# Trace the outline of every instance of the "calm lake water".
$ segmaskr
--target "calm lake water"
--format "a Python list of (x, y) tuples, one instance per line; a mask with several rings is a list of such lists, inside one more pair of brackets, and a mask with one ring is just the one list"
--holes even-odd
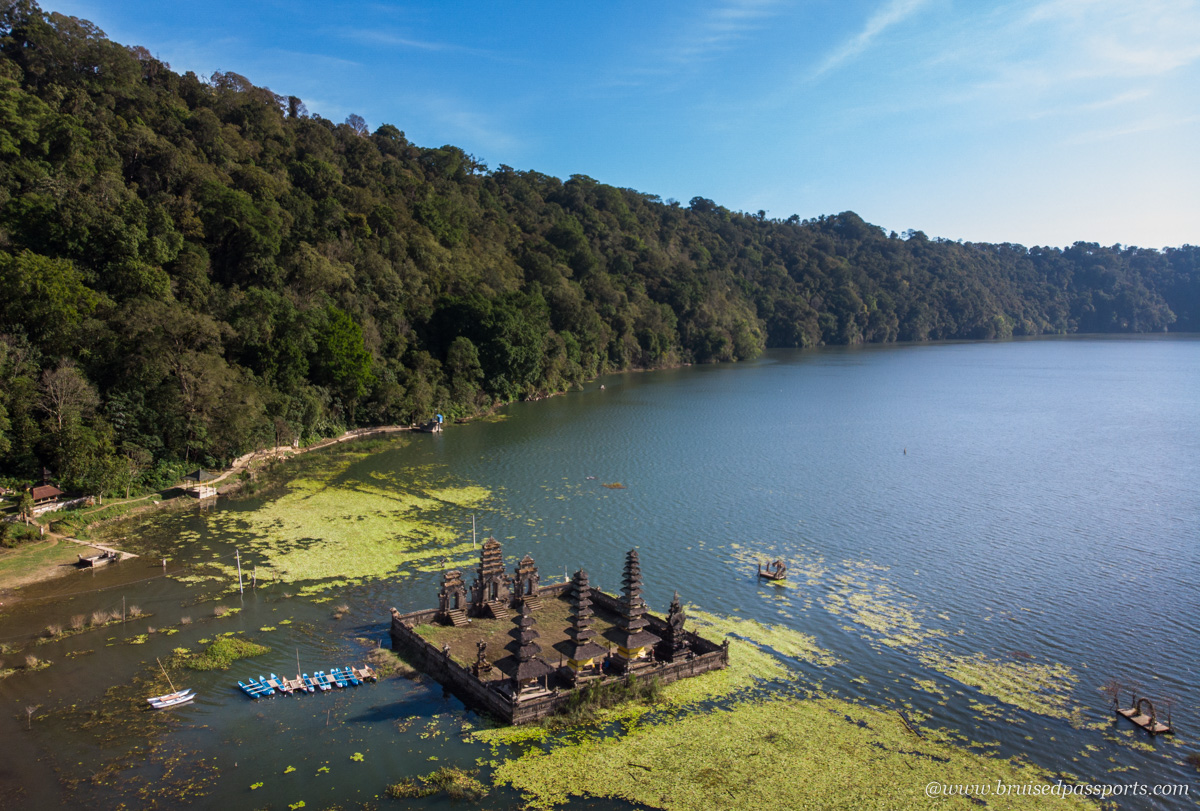
[[(448, 518), (469, 544), (472, 512), (481, 534), (500, 538), (510, 563), (529, 552), (547, 582), (583, 566), (606, 592), (619, 590), (624, 552), (639, 548), (650, 609), (664, 613), (673, 593), (708, 613), (747, 617), (804, 631), (844, 661), (830, 669), (794, 665), (838, 695), (883, 707), (909, 707), (1002, 755), (1024, 754), (1039, 765), (1095, 783), (1189, 783), (1192, 803), (1126, 801), (1121, 807), (1191, 807), (1197, 794), (1195, 771), (1183, 758), (1198, 751), (1200, 616), (1200, 340), (1164, 339), (1075, 339), (771, 352), (756, 362), (607, 377), (574, 394), (506, 408), (504, 420), (449, 427), (443, 435), (407, 437), (351, 464), (336, 483), (346, 489), (417, 469), (494, 492), (485, 508), (453, 510)], [(211, 618), (213, 587), (178, 582), (144, 559), (32, 588), (35, 599), (0, 615), (0, 637), (18, 645), (49, 623), (101, 607), (135, 603), (154, 617), (35, 648), (53, 667), (0, 680), (1, 800), (11, 807), (49, 807), (82, 803), (245, 808), (364, 803), (399, 778), (494, 757), (489, 746), (462, 741), (463, 726), (483, 723), (435, 685), (396, 679), (338, 694), (252, 703), (229, 685), (258, 672), (292, 672), (298, 654), (308, 671), (356, 659), (385, 637), (389, 607), (410, 610), (435, 604), (439, 574), (414, 571), (336, 590), (351, 613), (335, 621), (329, 608), (278, 584), (220, 600), (243, 609), (235, 617)], [(167, 729), (122, 716), (79, 727), (107, 688), (146, 674), (157, 657), (229, 630), (241, 630), (273, 647), (270, 654), (189, 681), (201, 694), (193, 705), (172, 712)], [(1051, 717), (1007, 704), (957, 681), (929, 656), (1060, 667), (1072, 719)], [(261, 498), (159, 516), (129, 541), (143, 550), (170, 549), (174, 561), (225, 559), (239, 543), (228, 517), (262, 507)], [(1173, 698), (1172, 720), (1182, 734), (1151, 739), (1112, 719), (1100, 686), (1116, 677), (1155, 699)], [(788, 560), (799, 588), (783, 590), (756, 582), (755, 560)], [(96, 778), (104, 763), (132, 752), (130, 769)], [(485, 801), (489, 808), (516, 806), (517, 794), (498, 792)], [(150, 625), (176, 629), (131, 645)], [(27, 731), (26, 706), (41, 706)], [(581, 807), (624, 807), (599, 801)]]

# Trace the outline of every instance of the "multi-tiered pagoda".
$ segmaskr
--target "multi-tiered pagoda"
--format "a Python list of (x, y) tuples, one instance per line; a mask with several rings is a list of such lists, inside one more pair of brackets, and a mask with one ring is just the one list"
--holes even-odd
[(636, 550), (631, 550), (627, 553), (623, 581), (622, 596), (618, 602), (620, 616), (618, 626), (608, 633), (608, 638), (618, 646), (613, 662), (618, 672), (628, 672), (647, 662), (652, 654), (653, 648), (662, 639), (645, 629), (650, 623), (645, 617), (647, 607), (642, 597), (642, 582), (639, 557)]
[(570, 594), (570, 611), (571, 625), (567, 632), (569, 638), (566, 643), (567, 665), (572, 681), (576, 682), (580, 679), (599, 674), (603, 659), (607, 654), (607, 649), (594, 641), (598, 633), (591, 628), (593, 616), (590, 585), (587, 572), (581, 569), (574, 574)]
[(540, 658), (541, 646), (535, 641), (540, 634), (534, 629), (535, 621), (532, 610), (527, 603), (523, 603), (521, 614), (517, 617), (509, 635), (512, 639), (505, 648), (512, 654), (495, 664), (513, 679), (516, 693), (520, 694), (548, 686), (546, 680), (556, 669)]

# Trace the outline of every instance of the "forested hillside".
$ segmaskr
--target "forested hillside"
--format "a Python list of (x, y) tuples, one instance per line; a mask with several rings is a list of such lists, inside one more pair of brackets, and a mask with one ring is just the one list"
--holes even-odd
[(349, 426), (478, 413), (506, 401), (567, 389), (607, 370), (751, 358), (765, 347), (1090, 332), (1194, 331), (1200, 327), (1200, 274), (1195, 246), (1161, 251), (1079, 244), (1067, 249), (959, 243), (884, 232), (849, 212), (808, 221), (734, 212), (701, 197), (685, 205), (575, 175), (567, 180), (485, 164), (455, 147), (421, 148), (387, 123), (371, 131), (357, 115), (338, 124), (308, 113), (300, 99), (276, 94), (233, 73), (178, 75), (142, 47), (122, 47), (86, 21), (45, 13), (29, 0), (9, 1), (0, 26), (0, 475), (29, 476), (46, 464), (67, 487), (111, 491), (154, 480), (168, 462), (222, 461), (256, 446), (329, 434)]

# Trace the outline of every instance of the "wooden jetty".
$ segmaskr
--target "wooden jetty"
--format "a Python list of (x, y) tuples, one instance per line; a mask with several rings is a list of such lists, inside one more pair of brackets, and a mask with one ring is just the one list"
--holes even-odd
[(1149, 732), (1153, 735), (1162, 733), (1173, 734), (1174, 730), (1168, 725), (1158, 721), (1152, 702), (1146, 698), (1141, 698), (1136, 701), (1134, 707), (1126, 709), (1117, 709), (1118, 713)]
[(77, 555), (78, 560), (76, 565), (81, 568), (90, 568), (99, 567), (111, 563), (120, 561), (122, 556), (121, 553), (114, 550), (106, 550), (99, 554), (90, 556)]

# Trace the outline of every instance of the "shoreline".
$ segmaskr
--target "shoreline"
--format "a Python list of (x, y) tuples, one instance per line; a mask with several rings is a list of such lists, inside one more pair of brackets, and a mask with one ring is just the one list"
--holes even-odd
[[(79, 546), (101, 550), (114, 549), (126, 557), (136, 557), (111, 542), (103, 543), (80, 539), (45, 529), (44, 538), (28, 542), (0, 553), (0, 607), (9, 608), (22, 602), (21, 591), (28, 586), (63, 577), (79, 570), (73, 564), (78, 560)], [(218, 496), (230, 496), (241, 490), (245, 483), (239, 480), (226, 481), (231, 477), (254, 468), (255, 464), (284, 460), (347, 442), (414, 431), (414, 427), (390, 425), (354, 429), (335, 437), (326, 438), (305, 447), (281, 446), (250, 452), (235, 459), (229, 468), (210, 481), (214, 484), (225, 482), (218, 490)], [(83, 526), (88, 531), (116, 521), (153, 511), (175, 508), (181, 500), (193, 501), (194, 497), (184, 492), (181, 483), (170, 488), (129, 499), (119, 499), (79, 512), (83, 515), (104, 512), (118, 506), (138, 505), (117, 515), (100, 518)], [(167, 498), (162, 493), (179, 490), (177, 495)]]

